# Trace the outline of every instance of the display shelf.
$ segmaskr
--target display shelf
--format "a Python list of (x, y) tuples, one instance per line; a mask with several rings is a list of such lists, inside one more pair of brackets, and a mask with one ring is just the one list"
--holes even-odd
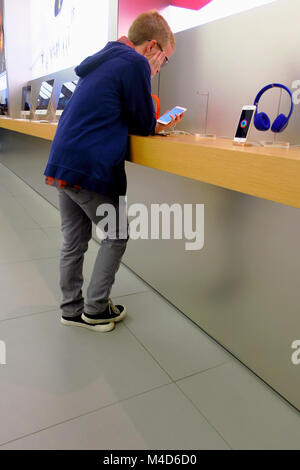
[[(204, 182), (235, 191), (295, 207), (300, 208), (300, 147), (293, 147), (288, 149), (261, 147), (242, 147), (234, 146), (232, 140), (222, 138), (197, 140), (193, 135), (157, 136), (148, 137), (130, 136), (130, 155), (129, 160), (134, 163)], [(0, 127), (14, 131), (49, 140), (53, 139), (57, 126), (57, 122), (45, 123), (18, 119), (0, 118)]]

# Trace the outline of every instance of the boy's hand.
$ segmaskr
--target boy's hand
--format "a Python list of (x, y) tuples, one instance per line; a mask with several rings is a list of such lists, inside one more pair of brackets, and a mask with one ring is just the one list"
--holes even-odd
[(145, 55), (148, 60), (151, 70), (151, 80), (158, 72), (159, 74), (161, 66), (163, 63), (165, 58), (165, 54), (163, 52), (159, 51), (154, 54), (154, 55), (149, 56)]
[[(166, 124), (162, 124), (158, 123), (156, 124), (155, 133), (158, 133), (164, 130), (166, 130), (177, 125), (178, 124), (182, 121), (184, 114), (185, 113), (183, 113), (179, 115), (175, 113), (175, 118), (171, 115), (169, 116), (173, 119), (172, 120), (170, 123)], [(169, 112), (168, 110), (165, 114), (168, 112)]]

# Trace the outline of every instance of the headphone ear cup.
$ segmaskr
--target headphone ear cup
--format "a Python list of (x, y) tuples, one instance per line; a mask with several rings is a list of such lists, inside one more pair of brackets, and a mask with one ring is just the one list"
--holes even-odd
[(269, 130), (270, 126), (270, 120), (266, 113), (261, 112), (261, 113), (256, 114), (255, 118), (254, 119), (254, 124), (257, 130), (261, 131), (265, 131)]
[(275, 120), (272, 126), (271, 130), (275, 133), (279, 133), (281, 132), (287, 127), (288, 123), (288, 119), (284, 114), (280, 114)]

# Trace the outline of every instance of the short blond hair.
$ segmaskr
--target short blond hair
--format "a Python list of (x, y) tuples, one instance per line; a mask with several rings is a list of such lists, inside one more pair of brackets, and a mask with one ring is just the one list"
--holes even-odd
[(135, 19), (130, 28), (128, 33), (128, 37), (131, 42), (136, 46), (140, 45), (146, 41), (154, 39), (163, 47), (167, 47), (169, 42), (174, 49), (175, 47), (175, 37), (170, 27), (165, 19), (155, 10), (151, 10), (141, 14)]

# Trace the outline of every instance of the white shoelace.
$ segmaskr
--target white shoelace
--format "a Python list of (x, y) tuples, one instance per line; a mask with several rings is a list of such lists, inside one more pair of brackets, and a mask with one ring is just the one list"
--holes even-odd
[(108, 302), (110, 315), (112, 314), (111, 312), (112, 310), (115, 314), (119, 315), (121, 313), (118, 308), (114, 305), (111, 299), (109, 299)]

